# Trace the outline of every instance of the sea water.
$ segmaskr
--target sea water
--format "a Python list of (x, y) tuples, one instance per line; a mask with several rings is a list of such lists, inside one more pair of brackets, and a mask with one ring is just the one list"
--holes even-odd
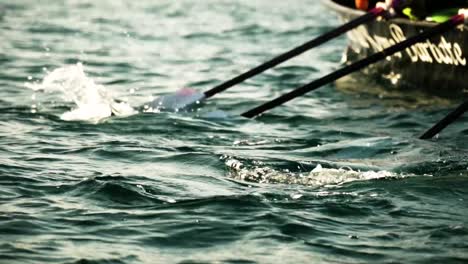
[(167, 111), (148, 108), (149, 102), (162, 95), (173, 94), (183, 87), (204, 91), (286, 50), (302, 43), (338, 25), (335, 15), (318, 1), (306, 0), (278, 1), (214, 1), (38, 0), (0, 1), (0, 263), (429, 263), (464, 263), (468, 261), (468, 192), (467, 117), (463, 118), (432, 140), (417, 140), (418, 136), (455, 107), (456, 102), (399, 89), (392, 84), (366, 78), (348, 78), (301, 97), (252, 120), (241, 118), (239, 114), (338, 68), (347, 40), (340, 38), (190, 108)]

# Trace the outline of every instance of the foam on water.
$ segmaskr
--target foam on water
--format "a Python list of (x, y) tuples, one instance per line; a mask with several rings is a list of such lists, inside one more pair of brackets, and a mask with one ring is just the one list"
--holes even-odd
[(324, 168), (319, 164), (309, 173), (296, 173), (285, 170), (286, 171), (279, 171), (266, 166), (246, 166), (240, 161), (232, 158), (228, 158), (225, 163), (229, 170), (229, 176), (235, 179), (249, 182), (266, 183), (295, 184), (313, 186), (336, 186), (355, 181), (375, 180), (376, 179), (404, 178), (412, 175), (404, 175), (384, 170), (380, 171), (364, 171), (354, 170), (351, 168), (341, 168), (337, 169), (331, 168)]
[(70, 65), (58, 68), (47, 74), (43, 79), (41, 83), (26, 83), (25, 86), (35, 91), (54, 92), (58, 92), (62, 93), (64, 100), (76, 103), (76, 108), (62, 114), (61, 119), (69, 121), (76, 120), (88, 121), (93, 122), (97, 122), (113, 114), (119, 116), (127, 116), (135, 113), (134, 109), (124, 102), (116, 102), (108, 91), (103, 85), (97, 84), (85, 74), (82, 63), (78, 63), (75, 65)]

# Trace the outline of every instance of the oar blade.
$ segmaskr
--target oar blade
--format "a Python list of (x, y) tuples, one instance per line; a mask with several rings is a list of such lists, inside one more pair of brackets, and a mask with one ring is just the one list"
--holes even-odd
[(203, 93), (191, 88), (184, 88), (171, 95), (165, 95), (155, 99), (147, 105), (149, 108), (158, 111), (178, 111), (192, 107), (201, 103), (205, 99), (205, 95)]

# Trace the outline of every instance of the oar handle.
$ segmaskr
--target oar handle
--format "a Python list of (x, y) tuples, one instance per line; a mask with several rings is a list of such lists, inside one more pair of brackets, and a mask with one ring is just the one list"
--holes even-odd
[(381, 51), (340, 69), (314, 81), (296, 89), (273, 100), (267, 102), (240, 115), (248, 118), (252, 118), (266, 111), (283, 104), (295, 98), (303, 95), (313, 90), (317, 89), (346, 75), (357, 71), (386, 58), (411, 46), (419, 42), (424, 41), (429, 38), (443, 33), (464, 22), (464, 15), (456, 15), (449, 20), (425, 31), (420, 34), (405, 40)]
[(382, 8), (374, 8), (364, 15), (348, 22), (339, 27), (305, 43), (274, 58), (260, 65), (237, 76), (205, 92), (204, 93), (206, 98), (208, 98), (248, 79), (280, 64), (309, 50), (345, 33), (354, 28), (370, 21), (381, 15), (386, 11)]

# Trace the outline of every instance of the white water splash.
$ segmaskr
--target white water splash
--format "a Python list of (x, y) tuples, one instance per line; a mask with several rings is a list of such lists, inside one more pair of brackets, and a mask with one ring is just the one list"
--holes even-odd
[(238, 160), (230, 158), (226, 160), (225, 164), (229, 168), (231, 177), (238, 180), (261, 183), (267, 183), (294, 184), (314, 186), (336, 186), (355, 181), (360, 181), (380, 179), (399, 178), (404, 178), (412, 175), (404, 175), (384, 170), (380, 171), (356, 171), (350, 168), (342, 168), (336, 169), (328, 168), (324, 168), (319, 164), (308, 174), (295, 173), (287, 171), (278, 171), (269, 167), (263, 167), (255, 166), (250, 168), (243, 165), (243, 163)]
[(335, 185), (342, 184), (354, 181), (367, 180), (383, 179), (394, 178), (402, 178), (407, 177), (393, 172), (384, 170), (380, 171), (356, 171), (350, 168), (328, 169), (324, 168), (319, 164), (308, 174), (307, 178), (313, 182), (318, 185)]
[(80, 120), (84, 121), (97, 122), (113, 114), (119, 116), (127, 116), (135, 113), (135, 110), (126, 103), (122, 102), (116, 102), (104, 86), (97, 84), (90, 78), (86, 76), (81, 63), (74, 64), (56, 69), (46, 75), (41, 83), (26, 83), (25, 86), (35, 91), (56, 92), (61, 92), (64, 96), (65, 100), (75, 102), (76, 108), (62, 114), (61, 119), (69, 121), (74, 120)]

